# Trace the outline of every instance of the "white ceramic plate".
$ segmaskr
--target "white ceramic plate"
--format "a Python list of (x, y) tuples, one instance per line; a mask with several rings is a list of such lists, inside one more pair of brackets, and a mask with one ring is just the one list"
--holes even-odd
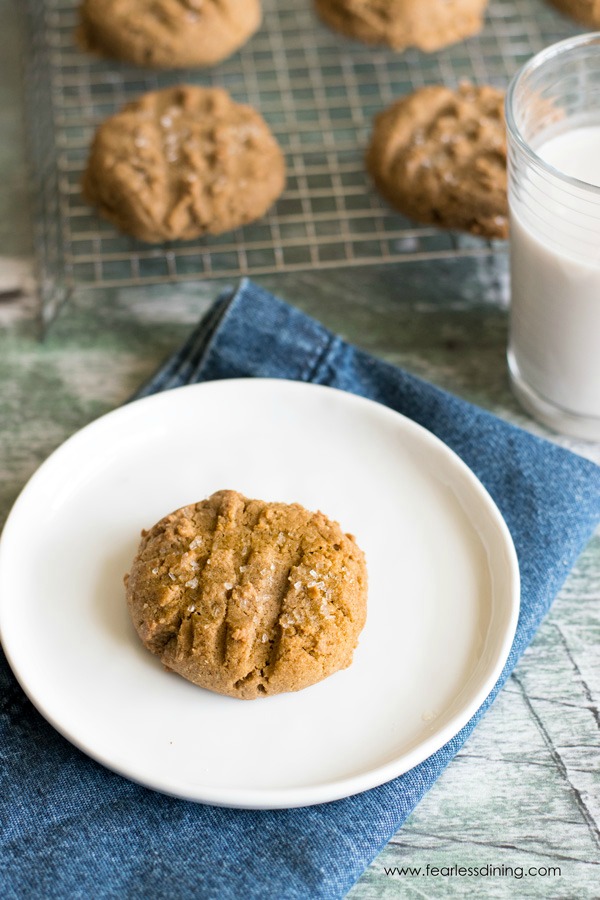
[[(56, 451), (31, 479), (12, 510), (0, 544), (0, 626), (3, 648), (20, 683), (40, 712), (69, 740), (105, 766), (158, 791), (213, 804), (254, 808), (293, 807), (334, 800), (376, 786), (406, 771), (438, 749), (466, 723), (493, 687), (510, 649), (518, 614), (519, 578), (515, 551), (507, 528), (494, 503), (470, 470), (432, 434), (384, 406), (329, 388), (286, 381), (232, 380), (185, 387), (128, 405), (87, 426)], [(140, 532), (167, 513), (222, 488), (233, 488), (250, 496), (319, 508), (354, 534), (366, 554), (370, 581), (368, 621), (351, 667), (304, 691), (249, 702), (211, 694), (170, 673), (141, 645), (127, 616), (122, 579), (136, 551)]]

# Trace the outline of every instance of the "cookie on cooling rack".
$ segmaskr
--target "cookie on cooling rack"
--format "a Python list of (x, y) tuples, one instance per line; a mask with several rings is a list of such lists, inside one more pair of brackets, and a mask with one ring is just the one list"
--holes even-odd
[(548, 0), (549, 3), (560, 11), (570, 16), (574, 19), (589, 27), (596, 28), (600, 28), (600, 3), (596, 0)]
[(244, 699), (303, 689), (350, 665), (366, 616), (367, 576), (364, 556), (353, 538), (323, 514), (310, 512), (299, 505), (250, 500), (235, 491), (219, 491), (204, 501), (183, 508), (163, 518), (149, 532), (142, 532), (142, 541), (126, 582), (127, 600), (133, 623), (145, 647), (160, 658), (167, 668), (208, 690)]
[(213, 65), (228, 57), (242, 46), (259, 27), (261, 19), (261, 0), (83, 0), (80, 10), (79, 40), (82, 45), (93, 52), (143, 66), (161, 68), (203, 67)]
[(130, 103), (100, 126), (93, 141), (82, 185), (85, 198), (120, 230), (146, 242), (155, 243), (170, 240), (189, 240), (208, 233), (215, 234), (230, 230), (261, 217), (281, 193), (285, 183), (285, 166), (283, 154), (264, 120), (252, 107), (236, 103), (224, 89), (180, 86), (149, 93)]
[(315, 0), (316, 9), (321, 18), (331, 27), (348, 36), (370, 44), (385, 44), (396, 50), (415, 47), (427, 52), (432, 52), (478, 33), (482, 26), (483, 16), (488, 0)]
[(506, 238), (508, 231), (508, 217), (504, 93), (494, 87), (463, 84), (456, 90), (441, 86), (424, 87), (402, 98), (377, 116), (366, 158), (367, 168), (382, 195), (403, 214), (417, 221), (442, 227), (467, 231), (487, 238)]

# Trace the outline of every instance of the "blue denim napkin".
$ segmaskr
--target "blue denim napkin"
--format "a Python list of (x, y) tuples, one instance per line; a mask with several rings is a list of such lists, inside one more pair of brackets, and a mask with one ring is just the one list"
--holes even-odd
[(155, 900), (286, 898), (342, 898), (456, 754), (507, 678), (600, 519), (600, 469), (584, 459), (511, 426), (493, 416), (351, 346), (314, 321), (246, 281), (234, 294), (219, 299), (186, 343), (142, 390), (140, 396), (191, 382), (244, 376), (281, 377), (331, 385), (379, 401), (418, 421), (454, 449), (476, 473), (498, 504), (512, 533), (520, 561), (522, 581), (522, 607), (514, 645), (500, 680), (480, 710), (453, 740), (419, 766), (386, 785), (346, 800), (307, 809), (266, 812), (228, 810), (193, 804), (156, 794), (100, 767), (64, 740), (37, 714), (16, 683), (3, 657), (0, 662), (0, 894), (4, 900), (31, 898), (141, 898)]

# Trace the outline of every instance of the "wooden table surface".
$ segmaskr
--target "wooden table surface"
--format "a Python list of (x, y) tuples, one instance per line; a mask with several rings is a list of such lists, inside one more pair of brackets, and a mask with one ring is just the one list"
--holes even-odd
[[(439, 897), (600, 898), (600, 712), (600, 537), (591, 542), (501, 696), (439, 781), (351, 891), (351, 899)], [(212, 281), (185, 286), (78, 293), (43, 344), (36, 339), (34, 293), (28, 290), (31, 256), (19, 62), (19, 42), (14, 10), (9, 0), (0, 0), (0, 290), (14, 281), (26, 286), (24, 297), (0, 301), (0, 523), (26, 481), (47, 455), (75, 430), (123, 402), (164, 357), (179, 344), (222, 285)], [(521, 412), (508, 389), (505, 361), (508, 280), (506, 254), (497, 257), (264, 277), (262, 283), (362, 347), (510, 420), (600, 462), (600, 445), (580, 444), (550, 435)], [(472, 866), (560, 867), (561, 876), (489, 877), (412, 876), (385, 873), (395, 866), (424, 867)]]

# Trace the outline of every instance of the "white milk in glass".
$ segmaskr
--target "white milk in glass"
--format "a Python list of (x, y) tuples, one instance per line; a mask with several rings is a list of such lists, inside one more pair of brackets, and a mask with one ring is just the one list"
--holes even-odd
[[(598, 418), (600, 429), (600, 192), (578, 183), (563, 181), (538, 167), (530, 167), (523, 179), (522, 188), (511, 200), (511, 260), (512, 280), (510, 360), (522, 380), (544, 400), (575, 416)], [(534, 147), (537, 155), (560, 173), (591, 185), (600, 186), (600, 125), (589, 125), (556, 135)], [(594, 433), (583, 436), (600, 437)]]

